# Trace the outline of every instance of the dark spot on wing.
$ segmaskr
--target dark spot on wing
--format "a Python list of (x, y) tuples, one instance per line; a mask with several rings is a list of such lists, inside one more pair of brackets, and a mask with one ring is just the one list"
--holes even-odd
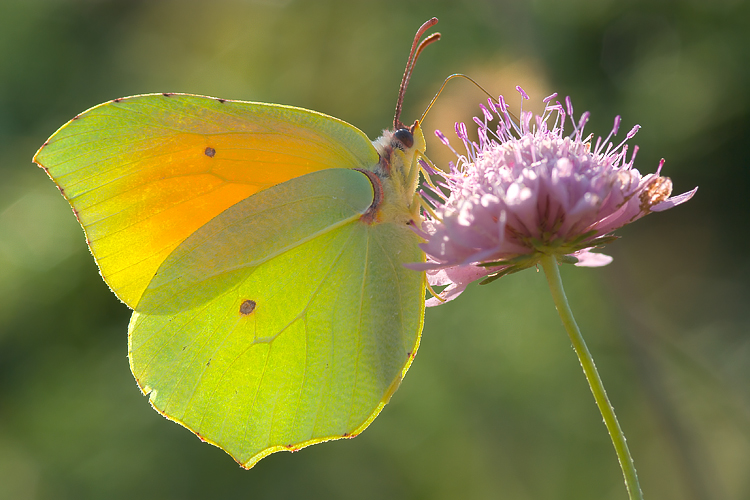
[(80, 117), (80, 115), (77, 115), (73, 117), (72, 120), (78, 120)]
[(163, 93), (161, 94), (166, 97), (170, 97), (175, 94), (173, 93)]
[(254, 310), (256, 306), (256, 302), (248, 299), (249, 300), (244, 300), (240, 306), (239, 310), (241, 315), (246, 316), (251, 314)]
[(205, 151), (204, 152), (206, 156), (210, 157), (214, 157), (216, 151), (214, 148), (210, 147), (206, 147)]
[(124, 99), (120, 98), (117, 98), (115, 99), (111, 102), (118, 103), (120, 102)]
[(221, 103), (222, 103), (222, 104), (226, 102), (226, 99), (218, 98), (216, 100)]

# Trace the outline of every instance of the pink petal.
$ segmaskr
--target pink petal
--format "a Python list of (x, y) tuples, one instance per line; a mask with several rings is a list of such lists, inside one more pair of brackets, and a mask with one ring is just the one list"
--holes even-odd
[(659, 212), (667, 210), (685, 202), (691, 199), (697, 191), (699, 187), (697, 187), (692, 190), (683, 194), (671, 197), (668, 199), (651, 207), (650, 210), (654, 212)]
[(441, 305), (453, 300), (461, 294), (466, 288), (468, 284), (459, 285), (455, 284), (452, 284), (444, 290), (439, 295), (443, 301), (435, 297), (432, 297), (425, 302), (425, 307), (433, 307)]
[(439, 305), (452, 300), (459, 296), (466, 288), (468, 284), (497, 271), (497, 269), (491, 269), (470, 265), (462, 265), (427, 272), (428, 283), (432, 286), (440, 286), (449, 285), (438, 295), (444, 300), (442, 301), (434, 297), (426, 301), (426, 306), (431, 307)]
[(613, 261), (612, 257), (604, 254), (592, 252), (586, 249), (571, 254), (579, 260), (575, 265), (581, 267), (599, 267), (607, 265)]

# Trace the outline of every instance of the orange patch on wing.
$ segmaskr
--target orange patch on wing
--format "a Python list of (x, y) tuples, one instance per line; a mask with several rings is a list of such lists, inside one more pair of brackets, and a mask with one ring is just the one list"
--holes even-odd
[[(152, 148), (122, 155), (116, 161), (123, 166), (114, 171), (97, 174), (108, 178), (94, 180), (93, 184), (99, 186), (89, 191), (79, 189), (70, 199), (79, 212), (81, 221), (86, 229), (92, 252), (100, 266), (102, 274), (114, 292), (125, 302), (133, 307), (164, 260), (180, 243), (215, 216), (252, 194), (295, 177), (335, 165), (342, 160), (323, 144), (317, 149), (308, 143), (295, 149), (295, 140), (276, 135), (260, 138), (258, 134), (236, 133), (210, 136), (182, 134), (165, 141), (156, 141)], [(208, 146), (215, 150), (214, 156), (206, 156), (205, 151)]]
[(377, 163), (377, 153), (362, 133), (344, 122), (309, 111), (282, 106), (216, 100), (203, 96), (176, 95), (147, 95), (121, 99), (92, 108), (57, 131), (34, 158), (56, 182), (72, 206), (87, 234), (87, 239), (105, 280), (118, 296), (131, 307), (136, 307), (144, 290), (168, 255), (183, 241), (215, 216), (254, 193), (302, 175), (327, 168), (360, 168)]

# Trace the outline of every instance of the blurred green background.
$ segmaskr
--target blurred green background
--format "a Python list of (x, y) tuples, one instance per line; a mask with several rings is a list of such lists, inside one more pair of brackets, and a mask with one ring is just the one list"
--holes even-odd
[[(599, 0), (469, 1), (236, 0), (208, 1), (2, 0), (0, 8), (0, 499), (187, 499), (191, 498), (626, 499), (614, 452), (572, 349), (557, 317), (542, 274), (530, 270), (483, 287), (473, 286), (455, 302), (428, 311), (419, 356), (390, 404), (361, 437), (270, 456), (246, 472), (228, 456), (152, 411), (128, 370), (126, 336), (129, 312), (103, 284), (68, 205), (31, 157), (48, 136), (74, 115), (100, 102), (131, 94), (169, 91), (290, 104), (322, 111), (353, 123), (373, 138), (391, 123), (397, 88), (414, 31), (428, 17), (439, 16), (443, 40), (423, 53), (406, 96), (404, 122), (417, 118), (448, 73), (463, 72), (517, 104), (516, 83), (538, 100), (554, 91), (572, 96), (577, 112), (592, 111), (589, 131), (608, 134), (614, 115), (622, 114), (624, 131), (637, 122), (644, 127), (633, 142), (641, 146), (636, 168), (651, 173), (662, 156), (678, 194), (700, 184), (696, 199), (669, 212), (653, 215), (619, 232), (624, 237), (607, 249), (616, 261), (604, 269), (563, 268), (568, 295), (627, 435), (647, 499), (750, 499), (750, 350), (749, 169), (750, 3), (742, 0)], [(467, 82), (455, 81), (425, 120), (424, 129), (451, 130), (453, 119), (469, 120), (483, 96)], [(433, 140), (428, 147), (430, 158), (445, 165), (451, 155)]]

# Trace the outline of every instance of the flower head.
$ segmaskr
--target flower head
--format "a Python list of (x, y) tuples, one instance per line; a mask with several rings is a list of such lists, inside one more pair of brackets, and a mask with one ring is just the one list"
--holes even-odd
[[(544, 99), (545, 109), (539, 117), (521, 109), (518, 120), (513, 119), (502, 96), (497, 103), (488, 99), (489, 107), (479, 104), (484, 118), (473, 118), (478, 126), (478, 143), (469, 139), (465, 123), (456, 123), (456, 132), (466, 148), (466, 155), (459, 154), (447, 173), (427, 169), (441, 178), (434, 193), (423, 192), (423, 197), (436, 208), (423, 224), (424, 249), (428, 256), (427, 264), (412, 266), (427, 270), (431, 285), (449, 285), (441, 294), (441, 300), (431, 298), (427, 305), (435, 305), (454, 298), (471, 282), (481, 278), (489, 280), (536, 265), (541, 255), (554, 255), (560, 260), (582, 266), (602, 266), (612, 261), (611, 257), (589, 250), (614, 240), (613, 231), (650, 213), (665, 210), (691, 199), (697, 189), (671, 198), (672, 180), (660, 175), (663, 159), (654, 174), (642, 176), (633, 166), (638, 147), (629, 156), (627, 143), (640, 128), (637, 124), (618, 145), (609, 141), (620, 129), (620, 116), (616, 117), (610, 135), (593, 143), (593, 134), (584, 136), (584, 127), (590, 115), (587, 111), (575, 122), (570, 98), (566, 98), (564, 108), (554, 94)], [(435, 132), (442, 142), (452, 149), (448, 140), (439, 130)], [(572, 133), (565, 133), (565, 118), (570, 118)], [(523, 99), (529, 99), (524, 91), (517, 87)]]

